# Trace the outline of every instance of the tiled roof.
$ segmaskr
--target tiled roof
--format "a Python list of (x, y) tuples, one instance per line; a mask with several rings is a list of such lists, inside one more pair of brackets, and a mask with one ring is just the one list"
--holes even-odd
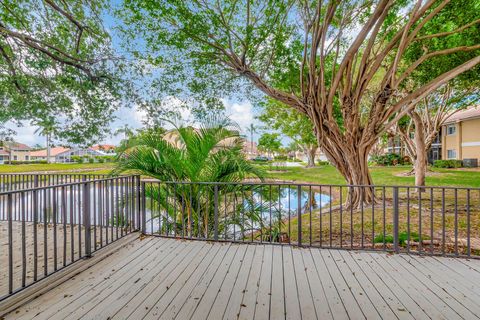
[(480, 117), (480, 106), (476, 106), (476, 107), (469, 108), (452, 114), (446, 121), (447, 124), (456, 122), (463, 121), (474, 118), (476, 118)]
[(101, 145), (95, 145), (90, 148), (90, 149), (94, 150), (98, 150), (105, 151), (113, 150), (117, 147), (114, 145), (107, 144), (103, 144)]
[[(51, 148), (50, 154), (52, 157), (64, 152), (65, 152), (71, 149), (63, 147), (62, 147), (55, 147)], [(43, 149), (41, 150), (35, 151), (30, 154), (32, 157), (47, 157), (47, 149)]]
[(9, 153), (8, 152), (4, 150), (0, 150), (0, 155), (3, 156), (9, 156)]

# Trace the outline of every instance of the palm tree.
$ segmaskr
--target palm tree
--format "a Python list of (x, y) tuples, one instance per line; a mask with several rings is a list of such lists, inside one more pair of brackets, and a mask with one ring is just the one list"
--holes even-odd
[(54, 125), (53, 121), (49, 120), (45, 120), (45, 121), (40, 122), (36, 125), (40, 126), (34, 132), (35, 134), (39, 134), (44, 136), (46, 139), (47, 161), (47, 163), (50, 163), (51, 149), (51, 141), (52, 135), (54, 132)]
[[(250, 163), (244, 156), (242, 152), (242, 139), (239, 135), (238, 126), (228, 119), (211, 118), (205, 121), (198, 129), (186, 126), (177, 126), (172, 130), (160, 135), (156, 133), (147, 133), (133, 139), (134, 143), (119, 156), (119, 161), (113, 173), (117, 174), (128, 170), (158, 179), (159, 183), (147, 184), (146, 193), (158, 210), (164, 222), (161, 231), (169, 232), (187, 225), (188, 234), (210, 236), (213, 229), (214, 202), (217, 202), (217, 210), (225, 214), (225, 219), (219, 220), (218, 230), (223, 233), (235, 220), (236, 212), (243, 203), (238, 199), (239, 185), (244, 179), (252, 177), (263, 179), (263, 171)], [(259, 210), (249, 210), (250, 220), (258, 219)], [(200, 182), (228, 182), (221, 185), (198, 183)], [(241, 193), (249, 192), (246, 188), (241, 187)]]

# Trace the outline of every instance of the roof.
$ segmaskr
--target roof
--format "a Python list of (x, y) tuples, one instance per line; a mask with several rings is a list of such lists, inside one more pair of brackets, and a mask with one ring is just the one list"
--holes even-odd
[(474, 119), (476, 118), (480, 118), (480, 106), (477, 106), (470, 108), (460, 111), (454, 113), (446, 120), (445, 124), (457, 122)]
[(30, 149), (32, 148), (27, 145), (22, 143), (11, 141), (5, 141), (4, 144), (6, 146), (10, 149), (17, 150), (32, 150)]
[(3, 156), (9, 156), (9, 153), (8, 152), (4, 150), (0, 150), (0, 155)]
[(115, 145), (105, 144), (98, 144), (100, 145), (95, 145), (90, 148), (90, 149), (98, 151), (97, 150), (105, 151), (114, 150), (116, 149), (116, 147)]
[[(59, 154), (67, 151), (71, 149), (70, 148), (60, 147), (54, 147), (50, 149), (50, 156), (55, 156)], [(47, 157), (47, 149), (44, 149), (32, 152), (31, 152), (30, 156), (35, 157)]]

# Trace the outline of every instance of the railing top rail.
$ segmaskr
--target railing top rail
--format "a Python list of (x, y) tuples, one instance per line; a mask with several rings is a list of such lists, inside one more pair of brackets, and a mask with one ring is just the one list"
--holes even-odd
[(0, 173), (0, 177), (1, 175), (8, 176), (20, 176), (25, 175), (25, 176), (46, 175), (82, 175), (89, 176), (93, 175), (100, 176), (108, 176), (108, 174), (91, 173), (77, 172), (26, 172), (17, 172), (19, 173), (12, 172), (14, 173), (11, 172), (7, 173)]
[(121, 175), (123, 176), (118, 176), (107, 178), (97, 179), (93, 179), (68, 183), (50, 185), (46, 186), (41, 186), (30, 188), (20, 189), (16, 190), (4, 191), (0, 192), (0, 196), (17, 193), (23, 193), (28, 192), (55, 188), (66, 187), (74, 185), (79, 185), (87, 183), (100, 182), (109, 181), (127, 178), (135, 177), (139, 177), (139, 175)]
[(403, 185), (362, 185), (340, 184), (326, 184), (298, 182), (292, 181), (291, 182), (285, 181), (267, 181), (259, 182), (261, 181), (231, 182), (221, 182), (189, 181), (164, 181), (151, 179), (149, 180), (142, 180), (142, 182), (150, 183), (173, 184), (184, 184), (188, 185), (192, 184), (205, 185), (252, 185), (271, 186), (269, 185), (278, 186), (294, 186), (317, 187), (331, 187), (354, 188), (391, 188), (414, 189), (436, 189), (443, 190), (441, 189), (449, 190), (447, 189), (456, 190), (476, 190), (480, 191), (480, 187), (469, 187), (447, 186), (425, 186)]

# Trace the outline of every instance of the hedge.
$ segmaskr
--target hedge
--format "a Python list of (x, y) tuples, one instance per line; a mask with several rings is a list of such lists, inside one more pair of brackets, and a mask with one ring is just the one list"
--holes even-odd
[(437, 168), (459, 168), (463, 167), (463, 164), (462, 160), (435, 160), (433, 166)]

